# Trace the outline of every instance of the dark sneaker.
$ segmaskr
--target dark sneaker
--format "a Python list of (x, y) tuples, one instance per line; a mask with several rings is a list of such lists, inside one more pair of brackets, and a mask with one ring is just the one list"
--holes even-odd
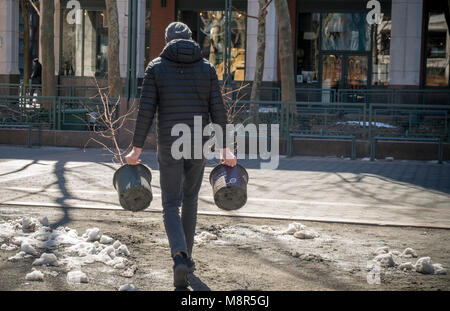
[(186, 263), (188, 267), (189, 273), (193, 273), (195, 270), (195, 263), (193, 259), (191, 258), (193, 257), (188, 257), (184, 260), (186, 260)]
[(174, 285), (176, 289), (181, 288), (187, 288), (189, 285), (188, 278), (187, 278), (189, 271), (186, 261), (187, 260), (180, 255), (176, 255), (173, 259), (174, 263), (173, 269), (174, 275)]

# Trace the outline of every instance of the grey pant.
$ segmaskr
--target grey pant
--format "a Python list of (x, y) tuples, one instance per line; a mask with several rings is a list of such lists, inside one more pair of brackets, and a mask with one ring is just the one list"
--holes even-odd
[[(175, 160), (171, 155), (170, 148), (158, 146), (158, 159), (160, 174), (160, 182), (162, 197), (163, 215), (164, 223), (170, 246), (172, 255), (178, 252), (182, 252), (191, 257), (194, 242), (194, 238), (197, 219), (198, 195), (202, 182), (206, 160), (184, 160), (186, 159)], [(181, 218), (179, 212), (180, 206), (182, 206)]]

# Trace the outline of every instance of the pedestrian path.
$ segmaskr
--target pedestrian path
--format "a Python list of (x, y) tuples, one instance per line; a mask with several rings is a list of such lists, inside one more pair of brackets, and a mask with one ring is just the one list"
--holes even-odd
[[(382, 225), (450, 228), (450, 165), (413, 161), (371, 161), (312, 157), (280, 158), (280, 164), (278, 170), (262, 170), (257, 160), (244, 160), (240, 163), (247, 168), (250, 178), (248, 186), (248, 203), (238, 211), (224, 211), (215, 206), (208, 175), (214, 166), (213, 161), (207, 166), (199, 199), (199, 213), (203, 214), (319, 221)], [(117, 166), (113, 165), (108, 154), (100, 149), (87, 149), (50, 147), (28, 148), (0, 145), (0, 205), (51, 206), (68, 210), (75, 208), (121, 209), (112, 182), (112, 177)], [(154, 199), (148, 211), (161, 211), (159, 183), (159, 173), (154, 152), (145, 150), (141, 160), (152, 169)]]

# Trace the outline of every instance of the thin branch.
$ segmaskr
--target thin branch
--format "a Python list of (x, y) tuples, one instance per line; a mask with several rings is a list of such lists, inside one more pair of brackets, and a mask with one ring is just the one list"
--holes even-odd
[(34, 0), (29, 0), (29, 1), (35, 10), (38, 15), (39, 17), (40, 15), (40, 11), (39, 10), (33, 1)]

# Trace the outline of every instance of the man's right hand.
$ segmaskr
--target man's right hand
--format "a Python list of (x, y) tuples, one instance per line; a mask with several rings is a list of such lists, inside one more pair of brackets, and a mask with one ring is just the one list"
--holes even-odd
[(142, 152), (142, 148), (134, 147), (133, 147), (132, 151), (127, 155), (125, 157), (126, 162), (130, 165), (137, 165), (141, 163), (141, 161), (139, 158)]
[(232, 167), (236, 166), (237, 162), (237, 159), (235, 155), (231, 152), (229, 148), (223, 148), (221, 151), (221, 164), (226, 165)]

